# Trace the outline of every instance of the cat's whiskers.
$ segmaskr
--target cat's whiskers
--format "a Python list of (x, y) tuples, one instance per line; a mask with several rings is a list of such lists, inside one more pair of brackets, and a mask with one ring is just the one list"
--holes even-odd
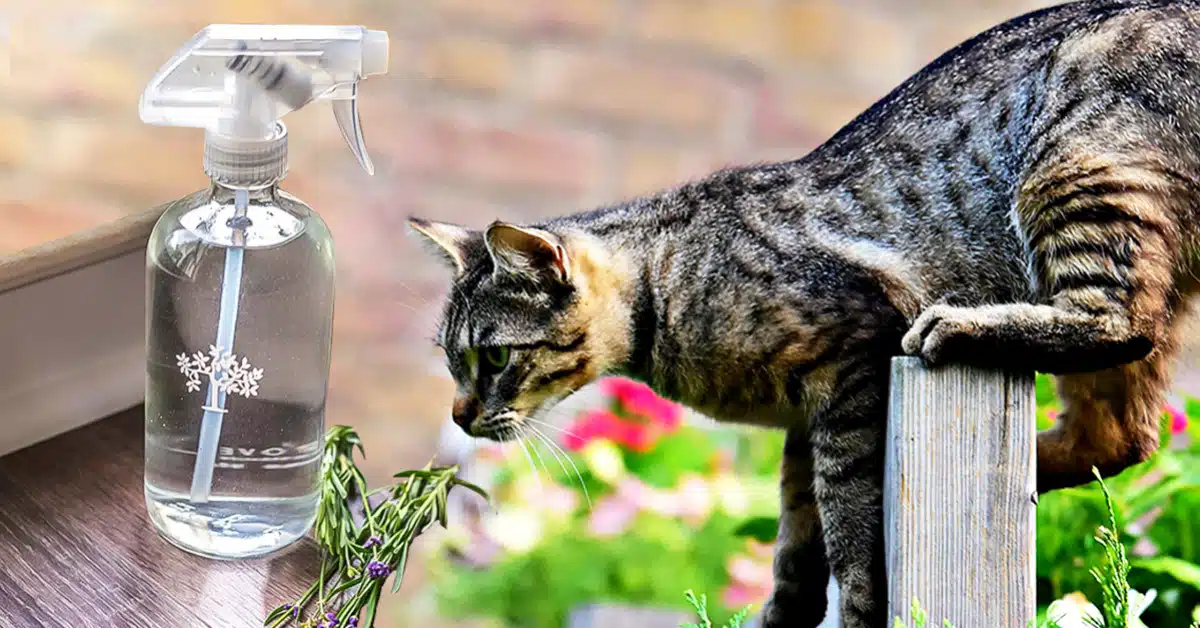
[[(537, 459), (548, 477), (552, 478), (553, 476), (536, 446), (536, 442), (528, 442), (529, 448)], [(522, 434), (526, 434), (530, 433), (521, 426), (520, 430)]]
[(563, 457), (570, 464), (575, 473), (589, 509), (593, 506), (589, 494), (581, 473), (570, 456), (556, 443), (550, 437), (543, 433), (534, 425), (527, 425), (526, 428), (548, 448), (562, 469), (564, 475), (570, 476), (563, 461)]
[(516, 432), (515, 429), (511, 427), (507, 429), (511, 431), (515, 440), (519, 445), (529, 464), (539, 488), (542, 488), (542, 481), (540, 475), (526, 444), (519, 433)]
[[(526, 417), (526, 421), (547, 428), (554, 430), (559, 433), (576, 439), (583, 440), (583, 438), (574, 433), (569, 430), (553, 425), (547, 422), (530, 417)], [(561, 407), (559, 404), (554, 407), (557, 409)]]

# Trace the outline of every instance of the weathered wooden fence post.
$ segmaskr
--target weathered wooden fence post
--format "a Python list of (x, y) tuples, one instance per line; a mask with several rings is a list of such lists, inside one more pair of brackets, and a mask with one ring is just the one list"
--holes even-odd
[(1024, 627), (1035, 615), (1035, 422), (1036, 406), (1033, 375), (995, 372), (956, 366), (927, 369), (918, 358), (895, 358), (892, 363), (885, 479), (884, 514), (890, 612), (912, 626), (910, 607), (915, 596), (927, 613), (932, 626), (940, 626), (945, 618), (957, 628)]

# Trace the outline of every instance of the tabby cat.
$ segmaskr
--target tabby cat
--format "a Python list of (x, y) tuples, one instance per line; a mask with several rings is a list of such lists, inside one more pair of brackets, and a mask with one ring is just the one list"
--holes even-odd
[(517, 438), (532, 417), (601, 375), (618, 374), (643, 380), (660, 393), (718, 419), (786, 429), (774, 594), (762, 613), (766, 628), (818, 626), (826, 612), (825, 584), (831, 569), (841, 588), (841, 626), (878, 628), (887, 625), (881, 506), (884, 431), (890, 358), (918, 354), (929, 365), (950, 363), (1054, 373), (1066, 407), (1055, 429), (1038, 435), (1038, 492), (1085, 483), (1093, 464), (1109, 475), (1146, 459), (1157, 447), (1159, 411), (1186, 299), (1196, 291), (1195, 259), (1200, 190), (1200, 0), (1092, 0), (1061, 5), (1014, 18), (956, 47), (913, 76), (802, 159), (723, 170), (679, 187), (613, 206), (521, 226), (497, 221), (481, 231), (413, 218), (411, 224), (456, 273), (437, 336), (458, 387), (452, 418), (470, 435), (495, 439)]

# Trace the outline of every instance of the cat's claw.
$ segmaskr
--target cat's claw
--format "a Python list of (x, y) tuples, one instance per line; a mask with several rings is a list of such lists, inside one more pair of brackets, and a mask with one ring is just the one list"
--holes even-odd
[(920, 356), (927, 365), (934, 366), (951, 359), (950, 349), (959, 344), (957, 341), (969, 336), (971, 308), (965, 308), (942, 305), (933, 305), (923, 312), (903, 338), (901, 345), (904, 352), (909, 355)]

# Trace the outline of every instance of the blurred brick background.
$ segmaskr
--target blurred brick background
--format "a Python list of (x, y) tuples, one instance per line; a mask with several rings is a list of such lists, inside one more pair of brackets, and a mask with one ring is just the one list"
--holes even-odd
[[(800, 157), (924, 64), (984, 28), (1050, 2), (985, 0), (347, 0), (216, 0), (210, 3), (139, 0), (46, 0), (7, 10), (11, 41), (0, 57), (0, 255), (155, 206), (203, 186), (200, 130), (146, 127), (138, 120), (137, 101), (148, 78), (199, 28), (215, 22), (351, 23), (390, 31), (391, 73), (362, 85), (360, 110), (377, 176), (363, 174), (341, 139), (326, 104), (290, 115), (292, 170), (283, 186), (312, 204), (328, 221), (338, 244), (339, 288), (329, 422), (357, 425), (370, 445), (369, 469), (375, 481), (429, 458), (453, 390), (427, 339), (447, 277), (404, 232), (408, 213), (480, 226), (494, 219), (525, 220), (610, 203), (702, 175), (726, 164)], [(396, 617), (419, 604), (389, 602)]]

